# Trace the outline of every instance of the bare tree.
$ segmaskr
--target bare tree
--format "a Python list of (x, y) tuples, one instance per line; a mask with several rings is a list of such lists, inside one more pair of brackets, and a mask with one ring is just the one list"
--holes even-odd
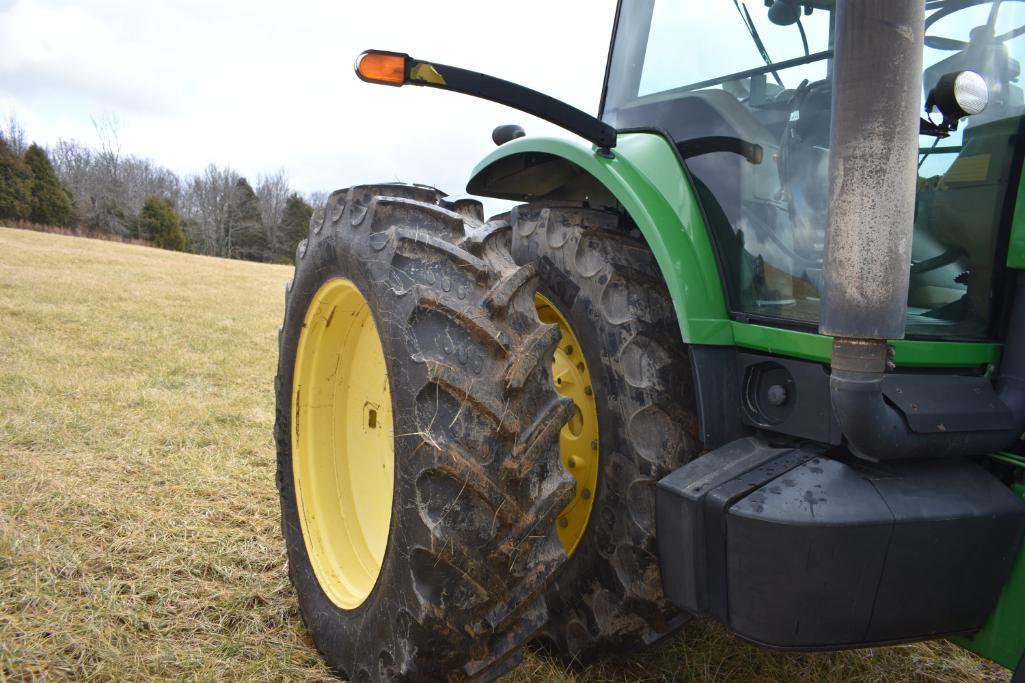
[[(283, 169), (259, 177), (255, 190), (233, 169), (212, 164), (199, 173), (183, 178), (151, 160), (124, 153), (120, 138), (121, 123), (114, 115), (106, 115), (93, 121), (96, 142), (91, 146), (75, 140), (60, 139), (47, 152), (63, 184), (73, 195), (78, 223), (99, 230), (126, 235), (137, 235), (139, 226), (139, 216), (148, 198), (159, 197), (170, 201), (182, 217), (192, 250), (209, 255), (265, 260), (279, 253), (291, 253), (294, 245), (281, 246), (292, 239), (281, 235), (285, 208), (294, 192)], [(4, 127), (0, 124), (0, 136), (25, 141), (24, 131), (12, 115)], [(328, 196), (321, 192), (311, 195), (311, 202), (322, 207)]]
[(201, 253), (220, 256), (227, 256), (229, 247), (229, 215), (237, 183), (242, 176), (230, 168), (220, 168), (211, 163), (202, 173), (188, 178), (181, 209), (186, 218), (191, 242)]
[(15, 154), (19, 156), (23, 155), (28, 146), (28, 142), (24, 128), (22, 127), (15, 114), (12, 111), (8, 116), (3, 129), (4, 130), (0, 130), (0, 137)]
[(77, 222), (95, 225), (96, 204), (94, 195), (91, 191), (92, 177), (94, 170), (94, 156), (92, 150), (79, 142), (73, 140), (59, 139), (55, 145), (48, 150), (49, 156), (62, 182), (72, 194)]
[(121, 156), (121, 146), (119, 135), (121, 124), (116, 115), (111, 113), (107, 113), (98, 119), (94, 117), (91, 119), (98, 143), (97, 150), (97, 157), (99, 162), (107, 167), (111, 176), (116, 177), (118, 173)]
[(258, 199), (262, 223), (266, 231), (266, 244), (273, 248), (278, 242), (278, 229), (281, 223), (284, 210), (288, 197), (292, 192), (287, 175), (282, 168), (271, 174), (258, 176), (257, 184), (255, 190)]
[(329, 193), (322, 191), (313, 191), (306, 196), (307, 203), (315, 209), (322, 208), (326, 205)]
[(75, 141), (59, 140), (49, 153), (60, 178), (73, 195), (79, 222), (99, 230), (121, 234), (134, 234), (136, 220), (147, 198), (157, 196), (176, 204), (181, 200), (182, 184), (177, 175), (168, 169), (157, 165), (150, 160), (121, 154), (117, 141), (108, 137), (95, 150)]
[(95, 150), (95, 169), (93, 179), (92, 195), (97, 206), (97, 227), (112, 232), (127, 234), (132, 232), (126, 187), (122, 175), (122, 156), (119, 135), (120, 123), (116, 116), (108, 113), (99, 119), (93, 118), (92, 121), (97, 140), (97, 146)]
[(266, 224), (280, 224), (285, 203), (292, 191), (287, 175), (283, 169), (279, 169), (273, 173), (266, 175), (262, 174), (258, 176), (255, 191), (259, 200), (262, 220)]

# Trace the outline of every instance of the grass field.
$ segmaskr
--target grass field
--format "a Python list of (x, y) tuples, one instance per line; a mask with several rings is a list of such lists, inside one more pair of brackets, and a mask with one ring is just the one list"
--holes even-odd
[[(276, 337), (290, 268), (172, 253), (149, 248), (0, 228), (0, 682), (42, 679), (141, 680), (329, 680), (299, 618), (287, 577), (279, 531), (271, 432)], [(764, 652), (740, 642), (715, 625), (698, 621), (650, 652), (571, 674), (531, 654), (509, 678), (514, 681), (1005, 681), (1009, 674), (944, 642), (836, 654), (790, 655)]]

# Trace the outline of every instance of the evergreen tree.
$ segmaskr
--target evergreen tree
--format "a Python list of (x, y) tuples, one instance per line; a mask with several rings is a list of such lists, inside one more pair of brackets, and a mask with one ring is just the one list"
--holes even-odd
[(182, 251), (186, 246), (186, 239), (180, 218), (171, 202), (161, 197), (149, 197), (145, 202), (139, 217), (139, 232), (141, 236), (151, 241), (156, 246), (161, 248)]
[(61, 183), (45, 151), (33, 142), (25, 152), (23, 159), (31, 174), (31, 201), (30, 220), (39, 224), (63, 226), (69, 224), (73, 217), (73, 206), (70, 194)]
[(24, 220), (29, 218), (32, 206), (32, 178), (31, 173), (23, 161), (8, 146), (2, 137), (0, 137), (0, 219)]
[(294, 256), (298, 243), (308, 235), (309, 225), (314, 209), (300, 196), (296, 193), (292, 193), (287, 199), (277, 233), (276, 253), (281, 258), (291, 260)]
[(270, 251), (265, 229), (262, 222), (258, 197), (246, 179), (240, 177), (235, 186), (225, 221), (225, 253), (230, 258), (238, 258), (250, 260), (266, 261), (270, 255)]

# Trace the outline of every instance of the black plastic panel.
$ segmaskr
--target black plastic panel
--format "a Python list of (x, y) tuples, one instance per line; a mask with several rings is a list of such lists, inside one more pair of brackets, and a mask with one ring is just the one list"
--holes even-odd
[(749, 427), (745, 426), (741, 417), (741, 399), (739, 378), (734, 370), (737, 364), (737, 351), (735, 347), (690, 345), (689, 350), (702, 441), (706, 449), (714, 449), (736, 439), (750, 435), (754, 431)]
[[(829, 444), (841, 444), (841, 429), (831, 409), (828, 367), (823, 364), (780, 357), (737, 352), (737, 374), (742, 394), (743, 423), (780, 433)], [(785, 395), (780, 405), (773, 405), (766, 394), (773, 385), (783, 387)]]
[(729, 626), (747, 637), (777, 646), (811, 645), (860, 642), (871, 619), (878, 577), (882, 575), (891, 532), (887, 507), (869, 484), (842, 463), (815, 458), (749, 495), (729, 510), (727, 550), (729, 585)]
[(977, 629), (988, 617), (1008, 576), (1025, 527), (1025, 503), (982, 467), (968, 460), (883, 463), (832, 459), (811, 448), (780, 449), (750, 438), (735, 441), (682, 467), (659, 482), (657, 498), (658, 539), (664, 588), (669, 599), (690, 612), (713, 615), (745, 638), (777, 648), (812, 649), (847, 647), (921, 639)]
[[(744, 438), (730, 443), (698, 458), (659, 481), (656, 500), (657, 509), (656, 522), (664, 590), (671, 601), (686, 610), (698, 614), (709, 614), (708, 568), (710, 560), (706, 539), (704, 501), (707, 494), (729, 481), (787, 452), (787, 449), (770, 448), (753, 438)], [(721, 514), (713, 514), (709, 523), (722, 524)]]
[(988, 378), (953, 375), (944, 375), (886, 374), (883, 379), (883, 395), (899, 408), (907, 420), (912, 431), (920, 433), (933, 433), (984, 430), (1004, 430), (1013, 427), (1013, 414), (996, 394), (992, 383)]

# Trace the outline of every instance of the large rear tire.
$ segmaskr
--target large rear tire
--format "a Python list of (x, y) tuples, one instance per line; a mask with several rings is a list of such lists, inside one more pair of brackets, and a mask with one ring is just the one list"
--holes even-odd
[(294, 279), (288, 285), (276, 383), (278, 472), (282, 528), (301, 615), (323, 657), (338, 675), (357, 681), (462, 679), (493, 676), (515, 664), (517, 651), (546, 620), (543, 591), (565, 554), (555, 532), (557, 514), (572, 495), (572, 479), (559, 464), (558, 435), (572, 404), (554, 391), (550, 362), (559, 334), (556, 326), (540, 324), (533, 305), (535, 267), (517, 267), (510, 257), (510, 230), (481, 224), (478, 204), (445, 204), (439, 191), (418, 185), (358, 186), (337, 192), (312, 220), (310, 236), (298, 246)]
[(655, 534), (655, 485), (657, 480), (696, 456), (700, 447), (689, 363), (670, 297), (651, 252), (640, 238), (629, 237), (627, 220), (616, 214), (551, 203), (537, 203), (515, 207), (509, 216), (513, 229), (513, 253), (517, 263), (536, 265), (542, 277), (538, 292), (555, 306), (581, 346), (591, 380), (598, 425), (598, 476), (588, 521), (570, 557), (546, 595), (550, 616), (542, 641), (546, 649), (569, 663), (586, 663), (601, 655), (635, 650), (662, 637), (683, 621), (683, 616), (668, 603), (662, 591)]

